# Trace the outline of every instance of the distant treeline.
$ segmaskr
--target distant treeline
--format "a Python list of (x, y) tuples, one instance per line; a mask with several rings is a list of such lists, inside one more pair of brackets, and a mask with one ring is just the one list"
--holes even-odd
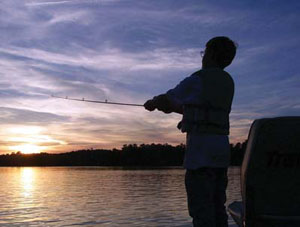
[[(181, 166), (183, 163), (185, 149), (185, 145), (182, 144), (177, 146), (173, 146), (168, 144), (143, 144), (139, 145), (133, 144), (125, 145), (120, 149), (105, 150), (101, 149), (93, 149), (73, 151), (72, 152), (55, 154), (44, 153), (36, 154), (23, 154), (19, 152), (10, 154), (0, 155), (0, 166), (142, 166)], [(231, 165), (240, 165), (242, 161), (246, 145), (246, 141), (243, 143), (238, 143), (234, 145), (231, 144)]]

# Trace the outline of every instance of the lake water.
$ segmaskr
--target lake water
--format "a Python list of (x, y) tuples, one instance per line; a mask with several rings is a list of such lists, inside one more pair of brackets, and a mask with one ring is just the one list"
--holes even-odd
[[(186, 202), (186, 195), (184, 185), (184, 169), (176, 169), (130, 170), (113, 169), (98, 167), (26, 167), (22, 168), (12, 167), (0, 167), (0, 226), (100, 226), (143, 226), (147, 227), (158, 226), (191, 226), (191, 220), (188, 214)], [(240, 191), (239, 168), (230, 168), (228, 173), (229, 181), (227, 193), (228, 203), (241, 198)], [(231, 217), (229, 221), (230, 226), (234, 226)]]

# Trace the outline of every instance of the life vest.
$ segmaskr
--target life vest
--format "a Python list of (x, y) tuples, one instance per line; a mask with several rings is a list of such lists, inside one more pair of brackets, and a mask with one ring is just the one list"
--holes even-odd
[(229, 135), (229, 115), (231, 108), (234, 92), (234, 83), (232, 78), (228, 73), (221, 69), (215, 68), (209, 69), (203, 69), (194, 73), (201, 77), (203, 86), (202, 87), (200, 101), (196, 104), (185, 104), (183, 107), (183, 117), (181, 122), (179, 122), (178, 127), (182, 132), (193, 132), (208, 133), (225, 135)]

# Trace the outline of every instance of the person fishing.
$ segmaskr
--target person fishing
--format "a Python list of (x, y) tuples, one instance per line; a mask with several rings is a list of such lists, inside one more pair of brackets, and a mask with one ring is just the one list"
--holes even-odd
[(158, 110), (168, 114), (173, 112), (178, 113), (183, 115), (178, 127), (181, 131), (187, 133), (186, 140), (186, 149), (183, 166), (186, 170), (185, 179), (185, 184), (187, 195), (187, 200), (189, 213), (193, 220), (194, 227), (228, 227), (228, 218), (225, 205), (226, 200), (227, 174), (227, 169), (230, 163), (229, 124), (229, 115), (234, 94), (234, 82), (230, 74), (223, 70), (225, 67), (229, 66), (235, 57), (237, 46), (229, 37), (220, 36), (210, 39), (206, 44), (205, 52), (201, 52), (202, 60), (202, 69), (194, 73), (182, 81), (174, 88), (145, 102), (144, 106), (146, 110), (151, 111)]

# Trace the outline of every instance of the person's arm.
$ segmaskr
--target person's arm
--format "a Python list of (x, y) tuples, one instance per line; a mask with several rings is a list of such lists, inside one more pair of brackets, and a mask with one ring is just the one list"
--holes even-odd
[(144, 105), (145, 108), (150, 111), (155, 111), (153, 110), (157, 109), (165, 113), (169, 113), (173, 112), (181, 114), (183, 114), (183, 108), (184, 102), (190, 91), (190, 88), (193, 83), (194, 78), (191, 76), (182, 81), (174, 88), (169, 90), (166, 94), (162, 94), (154, 97), (154, 98), (147, 101)]
[(155, 111), (153, 110), (157, 109), (165, 113), (171, 113), (173, 112), (181, 114), (183, 113), (183, 106), (179, 104), (172, 101), (167, 94), (162, 94), (158, 96), (156, 96), (152, 99), (148, 100), (144, 105), (145, 108), (150, 111)]

